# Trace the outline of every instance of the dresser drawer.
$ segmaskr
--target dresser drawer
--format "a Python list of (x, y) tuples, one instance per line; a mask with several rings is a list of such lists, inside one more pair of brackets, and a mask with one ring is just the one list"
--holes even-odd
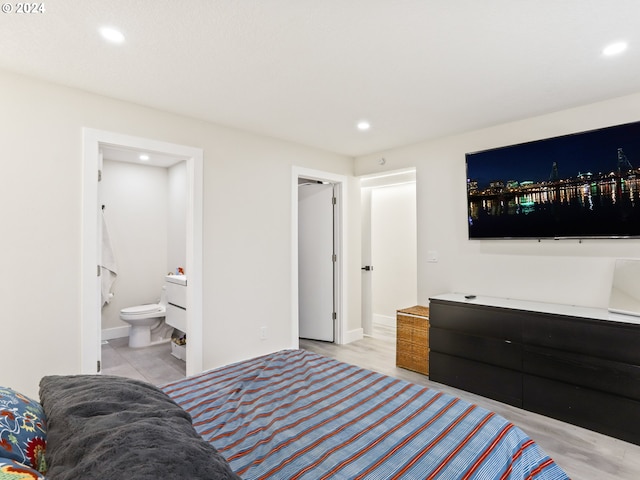
[(533, 346), (525, 346), (523, 353), (523, 372), (537, 376), (557, 380), (565, 383), (601, 391), (610, 394), (614, 394), (640, 401), (640, 366), (623, 363), (589, 356)]
[(481, 337), (434, 327), (431, 327), (430, 350), (436, 352), (463, 358), (519, 371), (522, 369), (522, 348), (521, 344), (494, 338)]
[(523, 383), (524, 409), (577, 425), (636, 444), (640, 444), (640, 433), (637, 427), (640, 423), (640, 402), (631, 399), (562, 382), (530, 375), (524, 375)]
[(522, 407), (522, 374), (516, 371), (473, 361), (453, 356), (430, 351), (430, 373), (429, 377), (431, 381), (445, 384), (471, 392), (518, 407)]
[(486, 307), (479, 305), (466, 305), (449, 302), (440, 302), (432, 299), (430, 306), (430, 326), (459, 332), (480, 337), (487, 337), (511, 341), (520, 343), (522, 338), (521, 312), (505, 309)]
[(523, 322), (523, 334), (524, 342), (528, 344), (606, 359), (640, 365), (640, 330), (636, 324), (630, 324), (583, 319), (577, 319), (547, 315), (528, 314), (527, 320)]

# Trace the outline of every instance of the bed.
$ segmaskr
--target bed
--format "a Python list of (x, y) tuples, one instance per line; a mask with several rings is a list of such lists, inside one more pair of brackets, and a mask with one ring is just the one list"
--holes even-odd
[(524, 432), (500, 416), (461, 399), (303, 350), (284, 350), (199, 374), (158, 388), (138, 381), (119, 377), (97, 375), (45, 376), (40, 382), (40, 402), (43, 418), (28, 417), (39, 425), (40, 460), (34, 461), (32, 477), (18, 459), (12, 459), (13, 466), (0, 465), (0, 478), (45, 478), (51, 480), (172, 479), (388, 479), (392, 478), (475, 479), (568, 479), (567, 475)]
[(391, 478), (486, 479), (567, 479), (567, 475), (526, 434), (502, 417), (450, 395), (373, 372), (304, 350), (286, 350), (224, 367), (163, 386), (163, 390), (192, 416), (195, 429), (225, 457), (234, 471), (246, 479), (268, 478), (287, 479), (387, 479)]

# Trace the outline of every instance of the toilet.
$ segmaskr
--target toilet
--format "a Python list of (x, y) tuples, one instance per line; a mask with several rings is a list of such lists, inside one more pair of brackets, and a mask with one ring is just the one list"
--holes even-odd
[(129, 334), (129, 347), (138, 348), (170, 342), (173, 329), (173, 327), (165, 323), (166, 308), (167, 304), (166, 291), (166, 287), (163, 286), (159, 303), (141, 305), (124, 308), (120, 310), (120, 318), (131, 326)]

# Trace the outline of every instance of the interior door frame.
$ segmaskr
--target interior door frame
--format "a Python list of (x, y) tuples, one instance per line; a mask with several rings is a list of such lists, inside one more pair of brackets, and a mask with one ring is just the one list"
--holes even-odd
[(336, 184), (328, 182), (319, 183), (305, 178), (298, 186), (298, 287), (299, 291), (298, 312), (299, 338), (336, 343), (336, 323), (333, 315), (336, 311), (336, 261), (332, 260), (336, 253), (335, 239), (336, 225)]
[(186, 313), (189, 344), (186, 354), (186, 375), (192, 375), (203, 371), (203, 344), (202, 340), (203, 320), (203, 273), (202, 269), (203, 223), (203, 149), (90, 128), (83, 128), (82, 246), (81, 287), (81, 373), (97, 373), (97, 364), (101, 359), (101, 318), (100, 277), (96, 274), (101, 256), (98, 218), (100, 210), (98, 179), (99, 158), (101, 145), (109, 145), (170, 154), (184, 158), (186, 162), (187, 174), (186, 252), (186, 271), (189, 277), (189, 288), (187, 288), (187, 308)]
[(298, 186), (299, 178), (329, 182), (335, 185), (336, 206), (334, 226), (335, 251), (337, 258), (336, 265), (334, 289), (336, 318), (334, 331), (335, 335), (334, 344), (344, 344), (347, 337), (345, 330), (346, 326), (343, 316), (343, 312), (347, 311), (346, 306), (347, 293), (344, 267), (347, 263), (345, 257), (346, 256), (344, 246), (348, 243), (345, 237), (344, 218), (344, 213), (347, 209), (347, 176), (295, 166), (293, 166), (291, 180), (291, 277), (291, 348), (299, 348), (298, 279)]

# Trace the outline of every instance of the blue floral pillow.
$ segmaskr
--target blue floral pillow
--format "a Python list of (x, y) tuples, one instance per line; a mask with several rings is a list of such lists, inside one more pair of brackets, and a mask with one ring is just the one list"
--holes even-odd
[(0, 458), (0, 479), (7, 480), (13, 479), (18, 480), (41, 480), (46, 478), (37, 471), (12, 459)]
[(44, 411), (39, 403), (9, 388), (0, 387), (0, 457), (13, 460), (44, 473), (46, 472), (45, 456), (46, 442), (46, 427)]

